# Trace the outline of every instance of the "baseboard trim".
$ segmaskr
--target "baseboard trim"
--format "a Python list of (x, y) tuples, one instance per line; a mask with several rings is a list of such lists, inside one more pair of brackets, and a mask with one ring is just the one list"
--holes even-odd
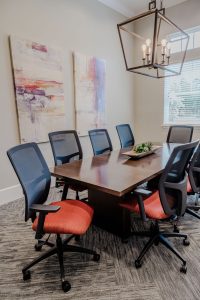
[(19, 184), (17, 185), (16, 185), (2, 189), (0, 191), (0, 205), (2, 205), (13, 201), (19, 199), (23, 197), (23, 193), (20, 184)]

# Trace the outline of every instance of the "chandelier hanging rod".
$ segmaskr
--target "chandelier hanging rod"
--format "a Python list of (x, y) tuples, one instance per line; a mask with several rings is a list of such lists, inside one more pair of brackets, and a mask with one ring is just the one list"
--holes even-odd
[[(153, 0), (149, 2), (149, 10), (152, 10), (157, 9), (157, 0)], [(163, 8), (163, 0), (160, 0), (160, 9), (158, 10), (163, 10), (165, 13), (165, 8)]]

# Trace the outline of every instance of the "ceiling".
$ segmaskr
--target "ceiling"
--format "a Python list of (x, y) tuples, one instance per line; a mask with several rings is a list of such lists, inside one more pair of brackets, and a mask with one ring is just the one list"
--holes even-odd
[[(128, 17), (131, 17), (139, 13), (144, 12), (148, 10), (148, 3), (151, 1), (149, 0), (97, 0), (103, 3), (105, 5), (119, 12)], [(163, 0), (164, 7), (169, 7), (174, 6), (181, 3), (190, 0)], [(159, 5), (160, 1), (158, 0), (157, 1), (159, 7)]]

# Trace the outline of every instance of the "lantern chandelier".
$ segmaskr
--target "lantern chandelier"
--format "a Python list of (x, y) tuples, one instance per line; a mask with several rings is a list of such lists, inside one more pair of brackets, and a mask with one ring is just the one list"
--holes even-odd
[(165, 16), (165, 8), (163, 8), (163, 0), (160, 1), (160, 8), (157, 8), (157, 1), (156, 0), (149, 2), (149, 11), (129, 19), (117, 25), (124, 59), (127, 71), (155, 78), (160, 78), (178, 75), (181, 74), (182, 69), (185, 58), (189, 40), (189, 35), (181, 29)]

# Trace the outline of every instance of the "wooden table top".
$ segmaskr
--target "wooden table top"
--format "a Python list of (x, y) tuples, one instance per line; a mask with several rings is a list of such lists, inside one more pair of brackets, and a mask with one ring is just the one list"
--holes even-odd
[(88, 189), (100, 190), (109, 194), (121, 197), (135, 188), (139, 185), (161, 174), (165, 166), (172, 151), (177, 144), (165, 144), (154, 153), (138, 160), (134, 160), (120, 153), (128, 151), (125, 149), (113, 151), (109, 154), (87, 158), (58, 166), (52, 168), (51, 173), (54, 176), (65, 178), (71, 184), (73, 183), (81, 185)]

